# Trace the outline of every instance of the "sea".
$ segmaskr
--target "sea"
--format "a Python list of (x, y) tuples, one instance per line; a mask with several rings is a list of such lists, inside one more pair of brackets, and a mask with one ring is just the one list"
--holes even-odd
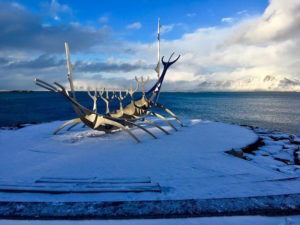
[[(249, 125), (294, 134), (300, 136), (300, 93), (288, 92), (208, 92), (192, 93), (170, 92), (162, 92), (159, 98), (159, 102), (169, 108), (182, 119), (197, 119), (218, 121), (243, 125)], [(76, 115), (70, 103), (62, 96), (55, 93), (47, 92), (5, 92), (0, 94), (0, 127), (4, 129), (7, 128), (22, 127), (23, 124), (32, 124), (76, 118)], [(86, 92), (77, 92), (76, 95), (79, 102), (92, 110), (92, 101)], [(104, 113), (105, 109), (104, 103), (100, 98), (98, 101), (98, 112)], [(111, 110), (119, 108), (119, 102), (115, 98), (110, 105)], [(137, 93), (136, 98), (138, 98), (141, 93)], [(130, 100), (126, 99), (124, 104)]]

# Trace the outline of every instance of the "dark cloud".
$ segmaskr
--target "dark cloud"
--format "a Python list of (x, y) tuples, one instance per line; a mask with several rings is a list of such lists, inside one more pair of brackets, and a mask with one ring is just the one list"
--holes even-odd
[(152, 69), (156, 67), (153, 65), (149, 65), (141, 61), (140, 61), (133, 63), (120, 62), (120, 63), (97, 62), (95, 62), (89, 63), (80, 61), (75, 63), (75, 70), (85, 72), (92, 72), (90, 73), (99, 72), (129, 72), (140, 69)]
[[(9, 57), (0, 57), (0, 89), (36, 89), (34, 82), (34, 78), (39, 77), (39, 78), (51, 81), (66, 82), (66, 72), (67, 74), (66, 60), (62, 59), (55, 55), (43, 54), (35, 58), (23, 60)], [(133, 62), (135, 63), (121, 62), (96, 62), (76, 61), (72, 76), (76, 79), (99, 80), (105, 81), (109, 84), (117, 84), (121, 86), (128, 83), (126, 79), (120, 78), (104, 78), (97, 74), (106, 72), (113, 73), (125, 73), (141, 69), (153, 69), (155, 65), (149, 65), (141, 61)]]
[(9, 58), (4, 57), (0, 57), (0, 67), (5, 65), (9, 63), (10, 62)]
[[(30, 69), (35, 70), (50, 69), (56, 67), (66, 66), (66, 59), (60, 59), (54, 55), (47, 54), (43, 54), (35, 58), (26, 60), (19, 60), (11, 58), (0, 57), (0, 68), (6, 70), (26, 70)], [(100, 72), (129, 72), (134, 71), (140, 69), (151, 69), (155, 68), (155, 65), (149, 64), (144, 63), (146, 62), (141, 61), (137, 61), (132, 63), (124, 62), (97, 62), (77, 61), (74, 67), (74, 71), (77, 72), (95, 73)]]
[(0, 2), (0, 50), (11, 50), (44, 51), (48, 53), (60, 52), (64, 49), (63, 42), (68, 41), (71, 47), (72, 51), (89, 51), (92, 46), (104, 44), (109, 41), (110, 28), (106, 27), (99, 29), (85, 27), (78, 25), (64, 24), (50, 25), (42, 25), (42, 18), (30, 12), (24, 8), (14, 4)]
[[(66, 61), (64, 60), (59, 60), (54, 56), (49, 55), (47, 54), (43, 54), (36, 58), (31, 60), (19, 61), (11, 62), (6, 66), (3, 68), (12, 69), (47, 69), (52, 67), (56, 67), (64, 65), (66, 65)], [(1, 62), (1, 58), (0, 60)]]
[(176, 81), (171, 81), (165, 80), (162, 86), (162, 91), (170, 91), (187, 92), (191, 92), (196, 90), (197, 88), (197, 82), (191, 81), (182, 80)]
[(200, 82), (197, 86), (198, 89), (202, 90), (206, 90), (223, 89), (228, 89), (236, 82), (232, 80), (225, 80), (223, 81), (206, 81)]
[(285, 88), (290, 88), (296, 86), (300, 86), (300, 81), (298, 80), (293, 80), (286, 78), (285, 78), (281, 80), (279, 84), (280, 87)]

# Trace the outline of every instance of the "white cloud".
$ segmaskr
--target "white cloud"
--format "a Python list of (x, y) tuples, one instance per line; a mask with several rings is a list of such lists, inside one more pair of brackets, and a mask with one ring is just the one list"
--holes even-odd
[(53, 19), (57, 21), (61, 20), (60, 19), (60, 17), (58, 16), (54, 16), (54, 18)]
[(233, 22), (233, 18), (231, 17), (224, 17), (226, 18), (222, 18), (221, 21), (221, 22), (228, 23), (232, 23)]
[(242, 10), (237, 12), (238, 15), (242, 15), (247, 13), (247, 10)]
[[(292, 91), (300, 91), (300, 1), (290, 1), (289, 4), (279, 0), (272, 0), (262, 15), (250, 18), (249, 17), (226, 27), (217, 27), (201, 28), (191, 33), (184, 34), (180, 39), (164, 41), (161, 42), (162, 55), (168, 56), (171, 52), (175, 51), (182, 54), (181, 58), (166, 77), (166, 81), (173, 82), (173, 88), (177, 90), (189, 88), (189, 90), (265, 90)], [(156, 43), (151, 44), (147, 44), (132, 45), (136, 52), (136, 57), (145, 59), (146, 55), (149, 57), (145, 60), (155, 61)], [(182, 81), (189, 82), (190, 86), (185, 85), (181, 86)], [(266, 79), (269, 75), (273, 79)]]
[(133, 29), (137, 30), (141, 28), (142, 26), (143, 25), (139, 22), (135, 22), (126, 26), (127, 29)]
[(160, 31), (162, 34), (167, 33), (172, 31), (175, 25), (176, 24), (170, 24), (168, 25), (162, 25), (160, 29)]
[(50, 10), (54, 13), (62, 12), (66, 13), (70, 13), (72, 11), (70, 7), (69, 6), (65, 4), (61, 4), (57, 1), (56, 0), (52, 0), (50, 6)]
[(298, 39), (300, 32), (300, 2), (297, 0), (291, 0), (287, 2), (278, 0), (272, 0), (262, 16), (254, 18), (244, 22), (239, 28), (236, 33), (235, 31), (231, 38), (233, 42), (239, 43), (243, 42), (247, 44), (262, 44), (266, 43), (270, 41), (282, 41), (287, 40), (291, 38)]
[[(195, 91), (200, 90), (259, 90), (300, 91), (300, 1), (290, 0), (288, 4), (280, 0), (272, 0), (262, 15), (233, 18), (235, 23), (230, 23), (226, 26), (200, 28), (190, 33), (186, 33), (178, 39), (168, 40), (163, 39), (163, 32), (170, 32), (177, 24), (171, 24), (163, 26), (161, 49), (161, 55), (168, 57), (174, 51), (183, 55), (175, 65), (171, 67), (166, 77), (166, 81), (163, 86), (163, 90)], [(98, 35), (91, 38), (95, 30), (78, 34), (77, 30), (82, 30), (81, 25), (68, 38), (81, 37), (70, 42), (72, 59), (76, 59), (76, 53), (84, 55), (80, 58), (88, 57), (81, 49), (91, 49), (95, 52), (102, 54), (103, 58), (113, 56), (127, 62), (116, 65), (118, 69), (113, 69), (115, 65), (107, 65), (100, 62), (92, 61), (88, 68), (80, 71), (78, 65), (74, 70), (74, 80), (80, 78), (78, 86), (84, 86), (85, 79), (88, 86), (100, 79), (105, 85), (120, 86), (130, 83), (127, 79), (132, 79), (137, 75), (150, 75), (154, 80), (156, 76), (154, 69), (156, 62), (156, 52), (157, 44), (153, 36), (153, 43), (144, 43), (117, 41), (103, 42), (99, 41)], [(37, 73), (43, 74), (41, 78), (50, 76), (60, 82), (65, 81), (65, 77), (60, 75), (65, 66), (57, 67), (55, 59), (53, 68), (47, 67), (40, 71), (27, 68), (27, 70), (14, 68), (10, 71), (4, 69), (9, 67), (6, 60), (8, 52), (11, 56), (16, 53), (10, 50), (0, 52), (0, 71), (3, 75), (0, 79), (0, 84), (8, 84), (4, 88), (14, 85), (18, 83), (20, 87), (26, 84), (32, 84), (32, 78), (30, 74)], [(26, 51), (26, 55), (16, 57), (16, 61), (28, 60), (32, 56)], [(128, 25), (128, 29), (139, 29), (142, 25), (138, 22)], [(58, 36), (50, 36), (47, 32), (49, 41), (63, 43), (63, 41), (57, 41)], [(54, 48), (52, 43), (47, 49), (42, 49), (49, 53)], [(45, 64), (38, 63), (45, 66), (53, 59), (45, 57)], [(142, 66), (137, 66), (137, 60), (143, 60)], [(108, 64), (113, 64), (115, 60), (111, 57)], [(81, 46), (83, 42), (90, 44), (87, 46)], [(98, 41), (92, 42), (86, 40), (86, 38)], [(61, 50), (62, 57), (64, 53), (62, 45)], [(97, 77), (97, 73), (101, 73), (101, 78)], [(39, 46), (46, 46), (43, 41)], [(27, 62), (34, 67), (35, 63)], [(35, 39), (35, 44), (41, 39)], [(12, 47), (19, 43), (13, 43)], [(22, 52), (19, 47), (18, 53)], [(72, 26), (73, 30), (77, 26)], [(3, 65), (1, 70), (1, 61)]]
[(103, 16), (99, 17), (98, 21), (101, 23), (107, 23), (109, 20), (110, 19), (106, 16)]
[(25, 7), (22, 5), (16, 2), (12, 2), (11, 5), (11, 6), (16, 8), (20, 10), (25, 10)]
[(45, 9), (48, 12), (45, 12), (54, 19), (54, 20), (59, 21), (63, 14), (66, 15), (72, 15), (72, 9), (66, 4), (60, 4), (57, 0), (53, 0), (49, 3), (42, 3), (42, 5)]
[(196, 13), (187, 13), (186, 16), (189, 17), (193, 17), (197, 15)]

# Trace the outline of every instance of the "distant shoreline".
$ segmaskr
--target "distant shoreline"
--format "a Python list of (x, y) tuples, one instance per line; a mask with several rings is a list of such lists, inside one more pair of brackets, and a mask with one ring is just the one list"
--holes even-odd
[[(162, 91), (160, 92), (167, 93), (300, 93), (299, 91), (275, 91), (257, 90), (242, 91), (232, 90), (220, 90), (216, 91), (214, 90), (208, 91), (210, 90), (196, 91), (192, 90), (188, 91), (178, 91), (174, 90), (176, 91)], [(0, 93), (24, 93), (41, 92), (50, 92), (46, 90), (0, 90)], [(74, 92), (87, 92), (87, 90), (78, 90)], [(68, 91), (70, 91), (69, 89)]]
[(29, 93), (33, 92), (33, 90), (0, 90), (0, 93)]

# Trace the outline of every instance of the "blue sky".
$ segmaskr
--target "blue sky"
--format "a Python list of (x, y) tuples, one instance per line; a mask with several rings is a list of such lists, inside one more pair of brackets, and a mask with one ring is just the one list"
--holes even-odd
[[(110, 1), (85, 1), (80, 0), (76, 1), (59, 1), (59, 5), (67, 5), (70, 9), (70, 13), (57, 12), (60, 18), (58, 22), (45, 13), (44, 6), (50, 3), (35, 1), (19, 1), (25, 6), (42, 17), (44, 23), (51, 24), (77, 22), (89, 26), (100, 27), (104, 25), (111, 26), (117, 36), (121, 38), (144, 42), (152, 41), (156, 26), (156, 21), (159, 16), (163, 24), (179, 24), (172, 31), (164, 35), (164, 38), (169, 39), (177, 38), (187, 32), (191, 32), (199, 27), (220, 26), (227, 25), (222, 22), (222, 18), (229, 18), (239, 16), (239, 13), (247, 13), (247, 15), (254, 15), (261, 14), (268, 5), (268, 1), (264, 0), (228, 0), (224, 1), (220, 0), (208, 0), (196, 1), (192, 0), (182, 1), (174, 1), (166, 0), (162, 1), (154, 0), (144, 0), (118, 1), (114, 0)], [(127, 26), (137, 22), (141, 24), (141, 28), (128, 31)]]
[(70, 44), (71, 59), (74, 66), (74, 79), (78, 89), (84, 89), (91, 86), (102, 86), (123, 87), (129, 84), (135, 76), (148, 75), (155, 82), (156, 42), (157, 18), (161, 18), (161, 55), (169, 56), (173, 51), (182, 56), (166, 77), (163, 90), (168, 91), (254, 91), (259, 90), (300, 91), (299, 47), (300, 39), (300, 2), (296, 0), (255, 0), (241, 1), (237, 0), (175, 1), (83, 1), (47, 0), (35, 1), (21, 0), (12, 1), (0, 0), (0, 89), (37, 89), (32, 80), (37, 76), (46, 80), (62, 82), (67, 85), (64, 46), (65, 40)]

